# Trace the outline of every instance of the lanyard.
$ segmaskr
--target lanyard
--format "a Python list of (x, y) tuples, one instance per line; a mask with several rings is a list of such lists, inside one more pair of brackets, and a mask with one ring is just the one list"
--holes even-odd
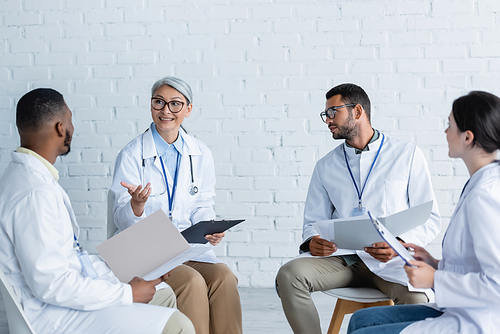
[(74, 239), (78, 248), (81, 253), (82, 249), (82, 248), (79, 243), (75, 234), (74, 235)]
[(381, 144), (369, 171), (367, 177), (363, 186), (361, 190), (361, 194), (360, 192), (357, 185), (348, 162), (346, 152), (345, 145), (343, 148), (344, 155), (346, 164), (352, 180), (354, 184), (356, 190), (358, 194), (358, 201), (359, 199), (358, 206), (359, 210), (363, 209), (362, 208), (362, 195), (363, 193), (369, 177), (371, 173), (379, 155), (384, 142), (385, 137), (383, 133), (382, 136)]
[(166, 173), (163, 161), (161, 157), (162, 156), (159, 156), (162, 167), (163, 172), (167, 189), (168, 202), (169, 206), (169, 215), (170, 219), (172, 217), (173, 205), (173, 201), (177, 185), (177, 181), (179, 168), (180, 157), (181, 153), (177, 152), (177, 162), (176, 166), (177, 166), (174, 176), (173, 183), (172, 195), (170, 192)]

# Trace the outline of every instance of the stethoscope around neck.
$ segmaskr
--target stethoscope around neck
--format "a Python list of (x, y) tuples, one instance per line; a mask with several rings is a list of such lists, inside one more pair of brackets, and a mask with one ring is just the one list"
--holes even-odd
[[(188, 189), (189, 194), (192, 196), (196, 195), (199, 191), (198, 187), (195, 185), (194, 178), (192, 159), (192, 155), (189, 155), (190, 165), (191, 181), (190, 185)], [(151, 193), (149, 197), (155, 197), (164, 195), (167, 191), (168, 183), (167, 185), (166, 175), (164, 174), (162, 179), (163, 179), (165, 187), (165, 190), (161, 193), (155, 194)], [(145, 160), (143, 157), (142, 161), (142, 165), (143, 171), (142, 180), (144, 181)], [(156, 160), (158, 156), (153, 156), (154, 160), (153, 164)], [(149, 131), (149, 128), (145, 130), (145, 133)], [(177, 168), (178, 170), (180, 167), (178, 163)], [(181, 124), (181, 126), (180, 127), (185, 131)]]
[[(191, 180), (190, 184), (188, 188), (188, 193), (192, 196), (196, 195), (199, 191), (199, 188), (195, 185), (193, 167), (192, 159), (192, 155), (189, 155), (190, 167), (190, 172)], [(162, 177), (164, 183), (165, 189), (162, 193), (151, 193), (149, 197), (156, 197), (164, 195), (167, 191), (168, 184), (167, 186), (166, 181), (166, 175), (162, 175), (165, 177)], [(143, 178), (142, 178), (144, 181), (145, 160), (147, 160), (143, 158), (142, 160)], [(155, 162), (158, 156), (154, 156), (153, 158)], [(181, 166), (177, 166), (178, 169)]]
[(197, 194), (199, 190), (197, 186), (195, 185), (194, 181), (194, 177), (192, 159), (192, 155), (189, 155), (190, 165), (191, 179), (191, 183), (188, 190), (189, 194), (193, 196)]

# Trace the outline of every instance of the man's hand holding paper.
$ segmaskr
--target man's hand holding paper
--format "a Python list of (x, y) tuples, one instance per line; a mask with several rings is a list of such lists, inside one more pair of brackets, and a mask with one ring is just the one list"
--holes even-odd
[(151, 301), (156, 291), (155, 286), (161, 283), (162, 279), (160, 278), (151, 281), (147, 281), (143, 279), (138, 277), (134, 277), (128, 284), (132, 286), (133, 302), (136, 303), (142, 303), (146, 304)]
[[(364, 250), (374, 258), (382, 262), (387, 262), (398, 254), (381, 238), (379, 234), (373, 226), (371, 220), (366, 216), (353, 217), (327, 220), (318, 221), (311, 224), (319, 235), (318, 238), (335, 245), (335, 251), (339, 250), (343, 250), (343, 255), (345, 250), (352, 250), (351, 254), (355, 253), (355, 250)], [(430, 201), (388, 216), (379, 220), (393, 235), (398, 236), (424, 223), (428, 218), (430, 214), (432, 206), (432, 201)], [(325, 254), (323, 250), (325, 242), (321, 242), (315, 250), (318, 255), (318, 253)], [(312, 255), (315, 255), (313, 249), (315, 245), (312, 238), (309, 246)], [(327, 256), (332, 254), (322, 255)]]
[(329, 256), (338, 250), (337, 249), (336, 244), (327, 240), (323, 239), (318, 235), (313, 237), (312, 238), (310, 242), (309, 247), (311, 255), (316, 256)]
[(382, 262), (387, 262), (396, 256), (397, 256), (397, 253), (386, 243), (388, 242), (378, 242), (371, 245), (373, 246), (370, 247), (366, 247), (365, 246), (364, 251), (371, 255), (374, 258)]

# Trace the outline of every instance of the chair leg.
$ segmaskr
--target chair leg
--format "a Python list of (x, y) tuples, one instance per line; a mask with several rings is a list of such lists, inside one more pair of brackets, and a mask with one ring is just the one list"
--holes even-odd
[(328, 329), (327, 334), (338, 334), (343, 321), (344, 316), (350, 312), (348, 311), (355, 312), (351, 311), (353, 307), (355, 308), (358, 303), (351, 301), (342, 299), (338, 299), (332, 316), (330, 324)]
[(391, 300), (386, 300), (388, 301), (383, 301), (372, 303), (362, 303), (363, 307), (361, 308), (366, 308), (378, 306), (393, 306), (394, 304), (395, 303)]
[(346, 314), (350, 314), (360, 309), (377, 306), (387, 306), (394, 305), (393, 301), (391, 300), (372, 303), (365, 303), (346, 300), (342, 299), (338, 299), (332, 316), (330, 324), (328, 329), (327, 334), (338, 334), (340, 330), (343, 320)]

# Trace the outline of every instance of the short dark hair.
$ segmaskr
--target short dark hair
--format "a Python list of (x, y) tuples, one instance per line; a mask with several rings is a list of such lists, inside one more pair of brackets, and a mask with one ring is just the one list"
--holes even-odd
[(360, 104), (364, 109), (369, 121), (371, 116), (371, 105), (370, 100), (367, 94), (360, 86), (350, 83), (346, 83), (335, 86), (326, 93), (326, 98), (327, 100), (336, 95), (341, 95), (344, 103), (349, 104)]
[(19, 130), (19, 131), (32, 130), (38, 129), (47, 122), (51, 120), (61, 112), (66, 104), (62, 95), (54, 89), (46, 88), (38, 88), (26, 93), (18, 102), (16, 112), (16, 124)]
[(462, 132), (469, 130), (474, 134), (473, 145), (478, 145), (490, 154), (500, 149), (500, 98), (490, 93), (482, 91), (471, 91), (470, 93), (457, 99), (453, 103), (452, 110), (453, 116), (457, 125), (458, 129)]

